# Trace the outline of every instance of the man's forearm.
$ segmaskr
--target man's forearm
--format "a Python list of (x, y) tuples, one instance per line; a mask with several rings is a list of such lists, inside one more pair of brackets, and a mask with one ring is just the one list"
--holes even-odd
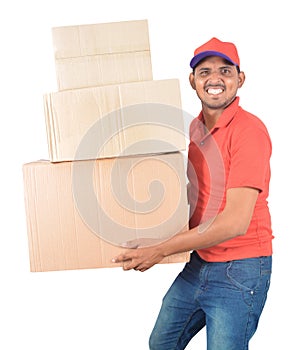
[(239, 231), (236, 227), (236, 225), (232, 225), (232, 223), (225, 220), (223, 212), (216, 217), (190, 230), (183, 232), (179, 233), (167, 240), (161, 243), (158, 248), (163, 256), (168, 256), (177, 253), (207, 248), (216, 245), (230, 239), (245, 233)]

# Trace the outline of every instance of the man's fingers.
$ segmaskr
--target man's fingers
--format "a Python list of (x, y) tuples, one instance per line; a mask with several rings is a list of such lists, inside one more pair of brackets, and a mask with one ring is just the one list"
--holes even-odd
[(122, 266), (124, 270), (129, 270), (133, 269), (139, 271), (145, 271), (157, 263), (162, 259), (161, 255), (155, 253), (153, 248), (140, 248), (136, 249), (132, 249), (125, 252), (113, 258), (111, 262), (118, 263), (123, 263)]
[(138, 264), (134, 262), (136, 261), (131, 260), (129, 261), (124, 263), (123, 266), (123, 270), (127, 271), (132, 269), (137, 270), (138, 270)]
[(135, 250), (134, 252), (133, 250), (131, 251), (126, 252), (128, 253), (123, 253), (113, 258), (112, 261), (113, 262), (115, 263), (128, 261), (133, 259), (136, 258), (137, 258), (137, 254)]
[(122, 254), (112, 259), (112, 262), (117, 263), (123, 263), (123, 270), (127, 271), (133, 269), (138, 271), (142, 271), (141, 265), (142, 264), (138, 262), (137, 259), (133, 259), (133, 257), (129, 255), (129, 256), (125, 254)]
[(131, 258), (129, 258), (124, 254), (120, 254), (122, 255), (117, 256), (113, 258), (112, 257), (112, 262), (114, 263), (118, 263), (128, 261), (126, 260), (131, 260)]

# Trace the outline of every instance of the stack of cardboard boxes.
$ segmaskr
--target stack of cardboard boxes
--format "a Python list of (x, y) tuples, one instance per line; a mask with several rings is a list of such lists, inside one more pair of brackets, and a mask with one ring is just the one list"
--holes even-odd
[[(111, 262), (112, 258), (126, 249), (121, 247), (126, 241), (139, 240), (148, 244), (165, 239), (187, 228), (188, 216), (184, 162), (181, 151), (185, 149), (185, 142), (179, 83), (177, 79), (153, 80), (147, 20), (52, 28), (53, 34), (58, 91), (44, 95), (44, 105), (50, 161), (40, 161), (24, 164), (23, 170), (31, 271), (45, 271), (120, 266)], [(165, 258), (163, 262), (187, 262), (189, 254), (185, 253)]]

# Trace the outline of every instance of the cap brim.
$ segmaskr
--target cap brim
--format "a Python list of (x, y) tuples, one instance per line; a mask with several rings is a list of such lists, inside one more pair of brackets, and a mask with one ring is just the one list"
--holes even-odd
[(233, 65), (238, 66), (236, 63), (231, 60), (228, 56), (216, 51), (204, 51), (194, 56), (190, 62), (190, 67), (193, 69), (197, 66), (200, 61), (207, 57), (212, 56), (218, 56), (223, 58), (227, 60), (233, 64)]

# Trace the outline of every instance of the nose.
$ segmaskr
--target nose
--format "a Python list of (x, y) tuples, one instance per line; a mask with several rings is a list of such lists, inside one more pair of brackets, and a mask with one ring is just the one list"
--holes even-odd
[(220, 71), (218, 70), (214, 70), (216, 71), (212, 71), (209, 76), (208, 82), (213, 83), (222, 82), (222, 75)]

